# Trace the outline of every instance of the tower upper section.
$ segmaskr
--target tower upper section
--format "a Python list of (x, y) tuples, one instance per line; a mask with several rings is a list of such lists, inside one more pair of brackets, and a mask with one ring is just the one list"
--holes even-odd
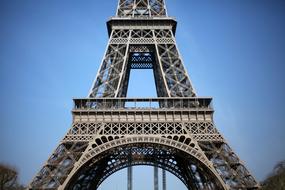
[(167, 17), (167, 13), (166, 8), (164, 1), (165, 0), (119, 0), (116, 17), (144, 17), (146, 18), (149, 17)]

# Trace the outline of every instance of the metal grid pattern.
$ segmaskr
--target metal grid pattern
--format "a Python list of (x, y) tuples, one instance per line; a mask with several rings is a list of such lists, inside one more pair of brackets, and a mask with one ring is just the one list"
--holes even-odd
[(77, 162), (84, 152), (88, 145), (88, 143), (78, 142), (67, 142), (65, 143), (61, 143), (54, 152), (39, 172), (34, 178), (30, 185), (31, 190), (32, 189), (54, 189), (63, 183), (66, 178), (73, 168), (75, 163)]
[[(79, 171), (82, 166), (86, 165), (92, 160), (96, 159), (97, 155), (103, 156), (111, 152), (112, 155), (116, 154), (120, 154), (125, 150), (124, 146), (137, 147), (143, 151), (146, 151), (146, 149), (150, 149), (150, 151), (155, 152), (156, 147), (162, 147), (158, 149), (162, 152), (164, 145), (165, 147), (166, 153), (172, 151), (176, 152), (181, 150), (187, 152), (187, 155), (193, 158), (185, 160), (187, 162), (191, 160), (196, 160), (196, 168), (203, 168), (213, 174), (207, 177), (212, 178), (214, 175), (216, 180), (210, 181), (205, 181), (205, 183), (213, 183), (217, 186), (221, 187), (221, 180), (218, 175), (217, 172), (210, 167), (210, 163), (205, 156), (200, 154), (197, 147), (185, 146), (181, 143), (176, 140), (161, 137), (139, 136), (128, 136), (130, 137), (115, 139), (98, 146), (94, 146), (87, 149), (89, 150), (79, 161), (77, 165), (74, 169), (74, 171)], [(151, 159), (145, 159), (145, 157), (152, 156), (151, 154), (145, 152), (144, 156), (141, 156), (140, 161), (143, 164), (147, 162), (152, 163), (151, 165), (156, 165), (160, 161), (159, 157), (155, 156), (151, 157)], [(189, 186), (194, 186), (195, 183), (200, 184), (193, 179), (188, 179), (184, 176), (183, 180), (190, 180), (186, 183), (188, 187)], [(74, 175), (74, 178), (67, 180), (73, 182), (79, 178)], [(168, 169), (166, 166), (166, 163), (161, 163), (161, 167)], [(77, 185), (74, 184), (65, 184), (69, 187), (73, 187)], [(172, 160), (168, 159), (171, 163), (177, 163), (176, 159)], [(138, 158), (132, 154), (132, 158), (135, 160)], [(162, 159), (165, 159), (166, 155), (161, 155)], [(184, 169), (180, 167), (175, 167), (177, 171), (179, 169)], [(117, 147), (119, 147), (120, 152), (117, 152)], [(133, 163), (129, 165), (135, 164), (135, 161), (131, 161)], [(185, 171), (184, 175), (187, 175), (189, 171), (186, 173)], [(112, 149), (116, 150), (112, 153)], [(119, 162), (123, 162), (122, 158)], [(81, 172), (77, 172), (77, 176)], [(104, 158), (105, 163), (109, 159), (105, 160)], [(166, 147), (171, 147), (175, 149), (173, 149)], [(127, 154), (130, 152), (126, 150)], [(190, 164), (194, 166), (194, 163)], [(208, 175), (206, 174), (200, 174), (203, 175)], [(97, 159), (102, 159), (101, 157)], [(98, 172), (96, 177), (98, 177)]]
[[(76, 189), (88, 186), (97, 187), (110, 175), (118, 170), (129, 166), (146, 164), (160, 167), (171, 172), (184, 182), (189, 189), (201, 189), (206, 187), (210, 189), (240, 189), (257, 188), (256, 182), (238, 158), (229, 147), (224, 139), (213, 124), (212, 117), (213, 111), (211, 107), (211, 99), (207, 98), (160, 98), (148, 99), (100, 98), (98, 99), (74, 99), (75, 104), (73, 112), (74, 121), (72, 126), (58, 148), (31, 184), (34, 189), (69, 189), (71, 186)], [(167, 151), (180, 150), (193, 157), (198, 160), (197, 163), (189, 163), (190, 171), (184, 171), (178, 166), (172, 166), (166, 158), (161, 155), (163, 162), (157, 163), (157, 157), (150, 157), (149, 160), (145, 159), (133, 160), (130, 162), (125, 162), (121, 158), (114, 161), (113, 156), (119, 153), (115, 151), (111, 154), (97, 162), (94, 158), (119, 147), (120, 152), (126, 149), (121, 146), (128, 146), (132, 149), (134, 144), (142, 151), (146, 151), (144, 158), (149, 155), (147, 150), (143, 147), (147, 144), (156, 144), (162, 146), (172, 147)], [(149, 107), (142, 109), (139, 105), (129, 108), (126, 117), (122, 112), (127, 111), (122, 106), (114, 107), (112, 106), (118, 102), (125, 104), (128, 102), (155, 102), (155, 100), (165, 107), (157, 107), (153, 108)], [(95, 164), (93, 169), (83, 174), (86, 177), (78, 178), (79, 174), (91, 160)], [(139, 120), (133, 116), (148, 112), (146, 115), (152, 115), (155, 110), (158, 111), (155, 117), (142, 118)], [(199, 180), (192, 177), (196, 174), (191, 173), (193, 168), (198, 171), (198, 168), (206, 168), (201, 171)], [(103, 122), (98, 116), (101, 114), (106, 117), (113, 116), (113, 118)], [(159, 116), (158, 112), (167, 113), (163, 117), (168, 119), (168, 121), (162, 121)], [(101, 161), (109, 163), (112, 159), (112, 164), (105, 167), (99, 165)], [(204, 170), (211, 170), (212, 176), (205, 176)], [(91, 105), (92, 102), (97, 104), (97, 107), (91, 109), (85, 105)], [(171, 111), (171, 107), (177, 110), (182, 110), (185, 115), (181, 113), (177, 115), (176, 111)], [(176, 153), (173, 153), (173, 161), (188, 162), (176, 159)], [(105, 171), (100, 176), (98, 173), (98, 168)], [(202, 110), (204, 115), (196, 115)], [(129, 120), (123, 122), (121, 116)], [(201, 186), (200, 178), (205, 179)], [(117, 115), (113, 112), (118, 112), (123, 115)], [(196, 111), (190, 110), (195, 106)], [(187, 178), (186, 173), (190, 174)], [(131, 112), (137, 112), (133, 115)], [(196, 105), (192, 103), (196, 101)], [(93, 177), (90, 178), (91, 173)]]
[(117, 12), (117, 16), (120, 17), (159, 17), (166, 16), (166, 8), (165, 10), (164, 0), (119, 0), (119, 3)]
[[(174, 174), (191, 190), (235, 190), (258, 189), (259, 185), (218, 131), (213, 122), (213, 109), (211, 105), (211, 98), (197, 97), (185, 68), (177, 47), (175, 39), (176, 21), (167, 16), (164, 0), (119, 0), (117, 14), (107, 24), (110, 37), (104, 57), (87, 99), (74, 99), (73, 120), (71, 128), (46, 163), (30, 184), (29, 189), (69, 190), (90, 189), (96, 189), (109, 176), (120, 169), (136, 165), (149, 165), (162, 168)], [(158, 98), (132, 99), (124, 98), (127, 92), (130, 69), (153, 69), (157, 91)]]
[(153, 53), (153, 67), (158, 94), (161, 97), (194, 97), (196, 95), (184, 66), (175, 42), (175, 38), (171, 29), (161, 30), (163, 29), (152, 29), (154, 30), (146, 29), (135, 29), (115, 30), (112, 31), (107, 50), (98, 74), (89, 95), (91, 97), (122, 97), (126, 96), (128, 86), (128, 82), (130, 70), (130, 58), (131, 49), (138, 46), (138, 44), (149, 44), (144, 46), (145, 51), (141, 50), (138, 52)]

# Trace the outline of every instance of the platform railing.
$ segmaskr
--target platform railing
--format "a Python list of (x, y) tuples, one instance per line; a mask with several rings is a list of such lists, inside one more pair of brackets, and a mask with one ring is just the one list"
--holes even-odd
[(74, 110), (103, 110), (108, 109), (106, 110), (125, 109), (212, 109), (212, 98), (208, 97), (204, 97), (200, 98), (194, 97), (195, 98), (189, 98), (96, 98), (78, 99), (74, 99)]

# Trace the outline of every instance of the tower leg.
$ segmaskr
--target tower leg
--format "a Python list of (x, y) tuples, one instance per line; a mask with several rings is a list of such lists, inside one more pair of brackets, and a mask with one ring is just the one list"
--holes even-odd
[(154, 190), (159, 190), (158, 185), (158, 168), (156, 165), (154, 168)]
[(128, 170), (128, 175), (127, 173), (128, 177), (128, 190), (132, 190), (132, 167), (131, 166), (129, 167), (128, 168), (127, 172)]
[(163, 186), (162, 190), (166, 190), (166, 172), (163, 168), (162, 173), (162, 188)]

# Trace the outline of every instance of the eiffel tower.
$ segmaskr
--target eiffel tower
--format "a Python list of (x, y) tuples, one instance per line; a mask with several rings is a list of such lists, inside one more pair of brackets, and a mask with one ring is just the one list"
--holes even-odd
[[(199, 97), (194, 90), (176, 45), (175, 36), (177, 23), (174, 18), (168, 16), (164, 0), (119, 0), (116, 16), (111, 18), (107, 23), (109, 38), (107, 48), (98, 73), (90, 91), (88, 98), (74, 99), (73, 120), (71, 128), (39, 172), (33, 179), (28, 188), (33, 189), (85, 190), (97, 189), (102, 182), (112, 174), (124, 168), (128, 168), (128, 190), (132, 189), (132, 166), (141, 165), (147, 165), (154, 166), (155, 177), (157, 181), (157, 168), (162, 168), (164, 181), (163, 189), (166, 189), (165, 178), (165, 171), (170, 172), (182, 181), (189, 190), (230, 190), (258, 189), (259, 185), (214, 125), (213, 116), (212, 97)], [(153, 69), (157, 98), (126, 98), (131, 69)]]

